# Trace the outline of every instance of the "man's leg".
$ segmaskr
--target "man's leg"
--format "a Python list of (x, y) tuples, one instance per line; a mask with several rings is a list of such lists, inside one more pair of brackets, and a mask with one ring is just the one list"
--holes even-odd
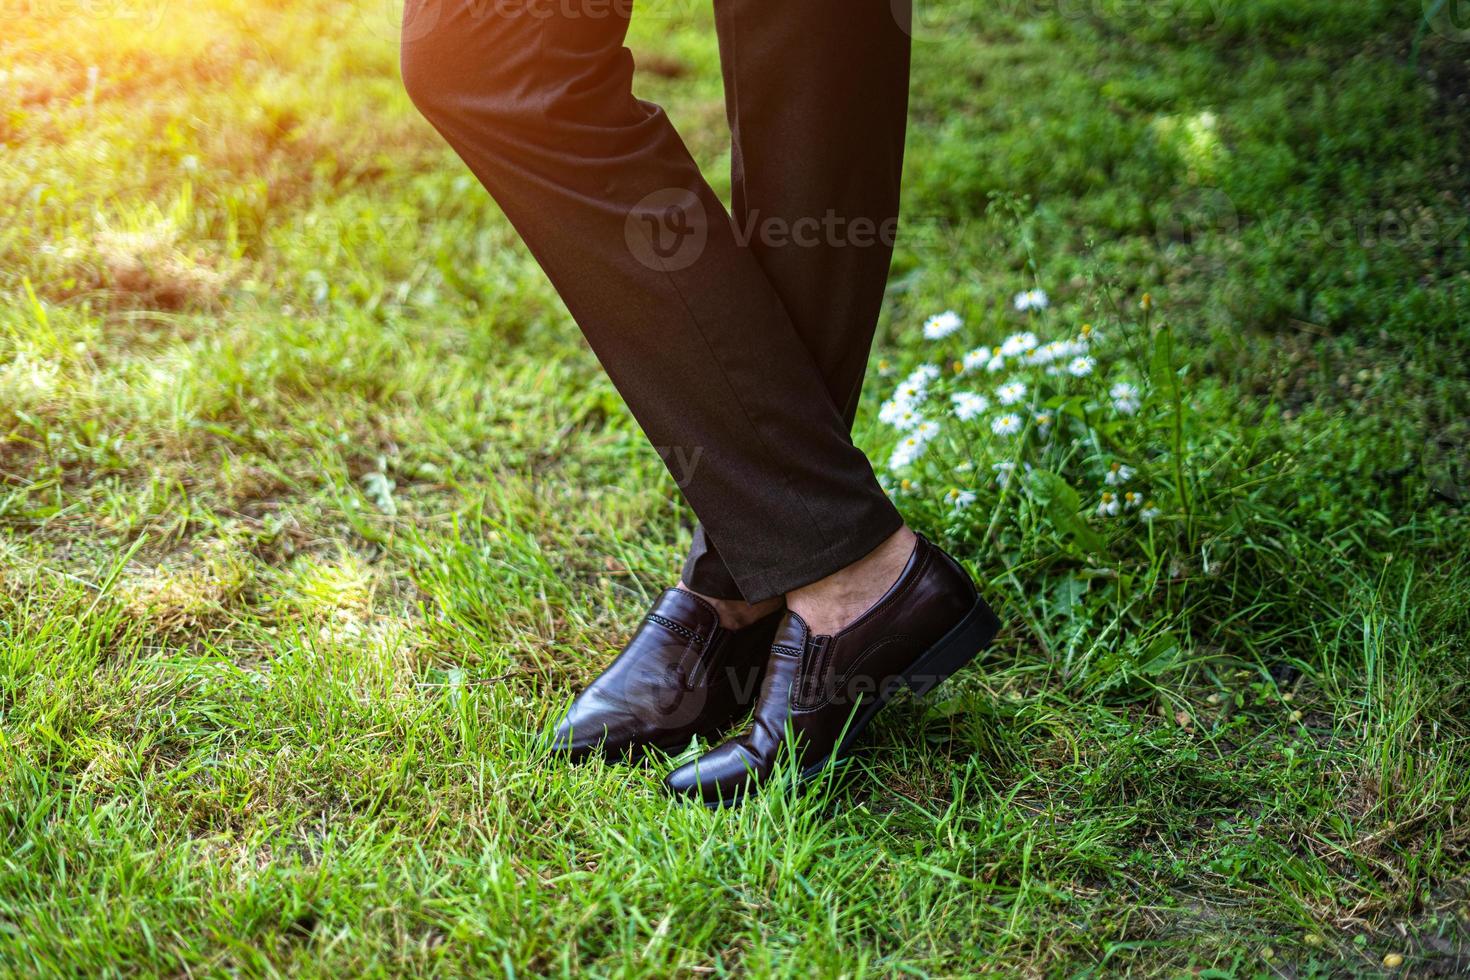
[[(910, 35), (898, 19), (903, 5), (869, 0), (798, 0), (780, 6), (778, 16), (764, 0), (714, 0), (732, 135), (732, 218), (771, 283), (820, 373), (829, 396), (849, 428), (852, 424), (884, 292), (897, 223), (909, 84)], [(703, 527), (699, 525), (683, 577), (689, 588), (710, 597), (738, 598), (738, 587)]]
[[(809, 350), (753, 249), (741, 247), (726, 213), (661, 110), (631, 95), (632, 60), (624, 46), (628, 14), (598, 3), (569, 16), (561, 5), (433, 0), (437, 9), (410, 7), (403, 49), (404, 81), (416, 103), (485, 184), (541, 263), (645, 432), (684, 480), (683, 494), (721, 549), (724, 564), (740, 594), (753, 602), (789, 592), (867, 556), (902, 524), (864, 457), (851, 443), (844, 411), (828, 396), (827, 365)], [(787, 43), (790, 90), (818, 83), (802, 60), (798, 32)], [(865, 359), (870, 324), (849, 341)], [(783, 20), (791, 7), (767, 10), (766, 19)], [(827, 122), (840, 128), (861, 126), (859, 120)]]

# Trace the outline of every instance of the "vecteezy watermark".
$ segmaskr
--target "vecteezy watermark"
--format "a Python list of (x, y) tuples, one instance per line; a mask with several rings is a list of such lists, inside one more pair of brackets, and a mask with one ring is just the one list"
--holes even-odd
[(442, 17), (444, 0), (404, 0), (401, 4), (401, 22), (394, 22), (400, 0), (363, 0), (367, 5), (366, 18), (374, 31), (390, 39), (397, 38), (406, 44), (421, 40), (429, 35), (438, 25)]
[(886, 701), (901, 689), (906, 687), (916, 692), (929, 692), (949, 675), (924, 673), (875, 675), (862, 673), (843, 676), (831, 671), (823, 675), (810, 675), (799, 683), (794, 694), (794, 702), (797, 707), (808, 708), (819, 706), (855, 707), (870, 703), (875, 699)]
[(1229, 195), (1215, 188), (1190, 188), (1152, 206), (1153, 233), (1161, 249), (1176, 245), (1192, 247), (1235, 238), (1248, 230), (1274, 247), (1323, 247), (1331, 249), (1390, 250), (1401, 249), (1463, 251), (1470, 242), (1470, 208), (1430, 207), (1314, 213), (1281, 209), (1243, 215)]
[(676, 729), (696, 723), (704, 713), (711, 689), (705, 679), (700, 676), (700, 664), (696, 662), (684, 667), (682, 672), (686, 679), (682, 684), (657, 683), (645, 676), (625, 686), (621, 692), (625, 704), (633, 706), (633, 711), (644, 723), (653, 723), (659, 728)]
[(628, 213), (625, 223), (625, 240), (632, 255), (641, 263), (651, 269), (671, 272), (683, 270), (694, 264), (703, 253), (709, 237), (709, 219), (704, 205), (695, 192), (684, 188), (665, 188), (646, 195)]
[(1154, 204), (1151, 209), (1156, 242), (1162, 249), (1177, 244), (1192, 246), (1219, 236), (1234, 236), (1239, 233), (1241, 223), (1240, 216), (1233, 200), (1221, 190), (1206, 187), (1182, 189), (1166, 200)]
[(5, 0), (0, 6), (0, 22), (8, 20), (24, 20), (32, 22), (61, 21), (115, 21), (132, 28), (155, 29), (162, 23), (171, 0), (70, 0)]
[[(1116, 20), (1128, 23), (1168, 22), (1174, 29), (1206, 34), (1218, 28), (1236, 0), (889, 0), (891, 15), (901, 30), (916, 40), (929, 42), (972, 37), (976, 23), (1005, 16), (1032, 23), (1052, 19), (1064, 21)], [(373, 33), (413, 42), (426, 36), (442, 22), (453, 18), (460, 24), (513, 19), (576, 21), (658, 19), (681, 22), (701, 11), (701, 0), (356, 0), (362, 21)], [(1470, 34), (1470, 19), (1459, 15), (1457, 8), (1470, 5), (1470, 0), (1423, 0), (1431, 24), (1448, 36), (1462, 27)]]
[[(610, 20), (627, 21), (633, 17), (635, 0), (358, 0), (370, 31), (411, 43), (425, 37), (441, 24), (453, 19), (462, 31), (466, 24), (516, 20), (577, 22)], [(699, 0), (650, 0), (637, 3), (637, 16), (644, 22), (650, 19), (681, 20), (700, 12)]]
[(1291, 244), (1302, 245), (1319, 242), (1330, 248), (1355, 248), (1363, 250), (1434, 249), (1463, 251), (1470, 240), (1470, 215), (1444, 216), (1403, 214), (1393, 210), (1328, 216), (1275, 214), (1264, 215), (1258, 223), (1266, 239), (1274, 246)]
[[(725, 688), (741, 703), (748, 703), (758, 695), (763, 676), (762, 668), (711, 665), (704, 660), (700, 646), (691, 644), (676, 671), (633, 672), (622, 675), (616, 689), (625, 704), (629, 705), (640, 720), (670, 730), (697, 720), (707, 703), (711, 689)], [(905, 687), (923, 699), (950, 675), (945, 672), (879, 675), (858, 674), (841, 681), (835, 676), (805, 681), (792, 694), (795, 707), (835, 706), (855, 711), (878, 700), (887, 701)]]
[(1119, 20), (1135, 23), (1144, 20), (1169, 23), (1175, 30), (1186, 30), (1196, 34), (1212, 32), (1222, 26), (1227, 11), (1238, 0), (889, 0), (893, 16), (901, 29), (917, 41), (934, 42), (973, 36), (975, 24), (1007, 17), (1032, 23), (1052, 19), (1064, 21)]
[(1451, 41), (1460, 42), (1470, 41), (1470, 0), (1423, 0), (1424, 21), (1430, 30)]
[(893, 216), (880, 220), (861, 216), (848, 218), (829, 208), (822, 217), (806, 216), (791, 218), (776, 216), (763, 216), (757, 208), (733, 220), (736, 243), (747, 246), (754, 241), (767, 248), (795, 247), (800, 248), (864, 248), (879, 245), (889, 248), (894, 246), (898, 231), (898, 217)]
[(654, 449), (663, 461), (670, 474), (674, 478), (676, 486), (681, 490), (687, 487), (692, 480), (704, 453), (704, 446), (687, 447), (679, 446), (655, 446)]
[[(625, 239), (635, 259), (651, 269), (676, 272), (689, 267), (701, 256), (707, 244), (710, 229), (707, 210), (695, 192), (685, 189), (662, 189), (644, 197), (629, 211), (625, 224)], [(785, 248), (893, 248), (900, 224), (897, 216), (880, 219), (863, 216), (847, 217), (830, 208), (822, 215), (787, 216), (765, 215), (756, 209), (729, 220), (735, 244), (746, 247), (756, 244), (766, 249)], [(725, 219), (722, 209), (718, 218)]]

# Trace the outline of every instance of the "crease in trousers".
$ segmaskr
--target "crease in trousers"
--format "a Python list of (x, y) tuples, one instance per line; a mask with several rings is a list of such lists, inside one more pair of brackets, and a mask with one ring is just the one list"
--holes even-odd
[[(413, 101), (485, 186), (543, 268), (640, 426), (673, 472), (699, 523), (682, 578), (698, 593), (758, 602), (821, 579), (870, 553), (903, 523), (850, 434), (886, 282), (897, 225), (909, 79), (908, 0), (713, 0), (732, 144), (732, 208), (727, 213), (661, 108), (632, 95), (633, 59), (625, 45), (632, 0), (407, 0), (400, 54), (404, 83)], [(678, 11), (672, 0), (641, 4), (638, 16), (668, 16)]]

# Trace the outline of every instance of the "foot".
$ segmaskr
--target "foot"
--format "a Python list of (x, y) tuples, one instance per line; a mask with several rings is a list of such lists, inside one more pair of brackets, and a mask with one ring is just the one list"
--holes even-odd
[(860, 733), (901, 685), (924, 695), (974, 657), (993, 637), (999, 624), (968, 576), (949, 555), (919, 536), (908, 560), (892, 586), (857, 619), (834, 634), (818, 634), (795, 608), (787, 612), (776, 634), (751, 727), (695, 761), (676, 770), (664, 780), (671, 792), (715, 806), (740, 802), (770, 779), (775, 771), (778, 753), (789, 735), (796, 754), (791, 763), (802, 780), (849, 754)]
[(670, 588), (661, 595), (619, 657), (576, 699), (556, 729), (550, 749), (570, 761), (579, 762), (595, 754), (620, 758), (652, 748), (668, 751), (683, 749), (694, 736), (709, 737), (722, 731), (748, 711), (757, 694), (778, 615), (773, 612), (736, 631), (722, 626), (715, 608), (692, 593)]
[(903, 526), (864, 558), (827, 577), (787, 595), (787, 606), (805, 622), (814, 633), (825, 635), (834, 634), (849, 625), (874, 605), (894, 584), (907, 565), (915, 547), (916, 536), (909, 528)]
[(741, 630), (780, 610), (785, 602), (780, 596), (755, 604), (748, 603), (741, 599), (726, 599), (704, 595), (692, 589), (681, 580), (678, 584), (679, 589), (697, 597), (715, 609), (718, 614), (720, 625), (729, 630)]

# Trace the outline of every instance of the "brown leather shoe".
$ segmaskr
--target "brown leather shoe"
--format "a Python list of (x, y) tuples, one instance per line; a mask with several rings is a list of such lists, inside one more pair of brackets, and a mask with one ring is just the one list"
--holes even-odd
[(698, 799), (711, 807), (740, 802), (772, 776), (779, 750), (790, 729), (800, 779), (806, 780), (850, 752), (864, 728), (902, 685), (924, 695), (964, 665), (991, 642), (1000, 624), (967, 575), (950, 556), (920, 536), (906, 567), (890, 590), (863, 616), (833, 636), (813, 636), (800, 616), (788, 611), (777, 632), (751, 727), (665, 778), (671, 792)]
[(596, 753), (615, 758), (655, 748), (665, 751), (682, 750), (694, 736), (708, 737), (723, 731), (749, 709), (757, 696), (772, 637), (781, 615), (779, 611), (740, 631), (721, 627), (715, 608), (694, 594), (671, 587), (660, 596), (618, 658), (575, 700), (555, 731), (550, 750), (576, 763)]

